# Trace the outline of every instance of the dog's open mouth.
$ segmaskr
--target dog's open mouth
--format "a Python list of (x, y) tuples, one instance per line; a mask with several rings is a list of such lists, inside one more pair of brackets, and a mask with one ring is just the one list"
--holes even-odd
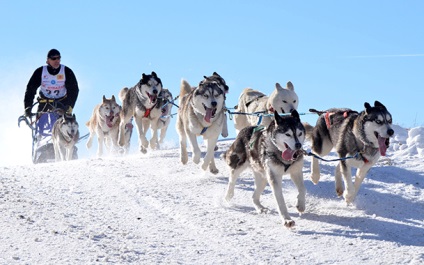
[(106, 123), (109, 128), (112, 128), (113, 126), (113, 124), (114, 116), (112, 112), (110, 115), (106, 115)]
[(161, 109), (162, 116), (164, 116), (168, 115), (169, 111), (168, 107), (165, 107)]
[(206, 122), (210, 123), (211, 118), (215, 117), (215, 116), (217, 109), (216, 107), (212, 108), (207, 108), (205, 104), (203, 104), (204, 108), (205, 108), (206, 112), (204, 119)]
[(388, 148), (390, 143), (390, 139), (388, 138), (381, 137), (377, 132), (374, 132), (375, 135), (378, 140), (379, 150), (381, 155), (384, 156), (386, 155), (387, 148)]
[(302, 150), (294, 150), (290, 148), (287, 144), (285, 144), (286, 150), (282, 152), (282, 159), (288, 161), (293, 161), (297, 160), (297, 159), (302, 152)]
[(150, 100), (150, 103), (155, 104), (157, 99), (157, 95), (151, 95), (151, 94), (147, 92), (147, 94)]

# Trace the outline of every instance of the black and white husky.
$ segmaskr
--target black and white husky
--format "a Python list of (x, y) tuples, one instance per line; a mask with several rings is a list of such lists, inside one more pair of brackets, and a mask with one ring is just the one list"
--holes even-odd
[(79, 139), (79, 126), (76, 120), (75, 114), (71, 115), (64, 114), (57, 120), (53, 126), (52, 133), (52, 139), (55, 155), (55, 162), (64, 161), (70, 161), (73, 156), (75, 145)]
[(199, 83), (198, 87), (192, 88), (187, 81), (182, 80), (180, 90), (180, 106), (178, 112), (178, 118), (176, 124), (176, 128), (179, 135), (180, 143), (180, 157), (182, 164), (188, 163), (187, 142), (187, 137), (193, 150), (193, 162), (197, 164), (200, 162), (201, 152), (197, 140), (197, 136), (202, 136), (207, 144), (207, 149), (202, 166), (203, 171), (208, 169), (212, 174), (217, 174), (218, 170), (215, 164), (214, 155), (215, 146), (219, 136), (223, 132), (224, 124), (226, 123), (225, 108), (225, 92), (229, 89), (221, 80), (222, 78), (215, 72), (212, 77), (207, 77)]
[(258, 130), (258, 126), (250, 126), (242, 129), (228, 151), (223, 155), (230, 170), (229, 181), (225, 199), (228, 201), (233, 197), (236, 180), (241, 173), (250, 166), (253, 171), (255, 179), (255, 188), (253, 196), (253, 202), (256, 209), (260, 214), (269, 210), (260, 203), (260, 197), (266, 186), (269, 182), (277, 203), (279, 213), (286, 227), (292, 227), (295, 223), (290, 217), (286, 206), (282, 192), (282, 176), (288, 173), (298, 190), (297, 202), (296, 207), (299, 212), (305, 211), (305, 200), (306, 190), (304, 184), (303, 173), (302, 169), (304, 164), (303, 151), (302, 147), (305, 139), (305, 129), (300, 120), (298, 112), (295, 109), (290, 115), (280, 117), (276, 111), (274, 112), (275, 118), (265, 130)]
[[(337, 166), (335, 172), (335, 180), (336, 192), (338, 196), (344, 196), (346, 203), (353, 203), (361, 184), (370, 168), (377, 162), (380, 156), (386, 156), (386, 151), (389, 145), (389, 137), (393, 136), (394, 132), (392, 128), (392, 116), (381, 102), (375, 101), (373, 108), (367, 101), (364, 105), (366, 109), (359, 113), (350, 109), (342, 108), (335, 108), (324, 111), (309, 110), (320, 115), (312, 132), (312, 149), (313, 153), (323, 156), (327, 155), (334, 147), (341, 160)], [(313, 156), (312, 161), (312, 174), (311, 176), (313, 183), (318, 184), (320, 177), (319, 160)], [(352, 167), (357, 168), (354, 184), (352, 181)], [(354, 159), (344, 159), (353, 155)], [(344, 189), (342, 183), (342, 177), (343, 175)]]
[(131, 116), (134, 118), (138, 131), (139, 148), (141, 153), (146, 153), (149, 142), (146, 137), (146, 134), (151, 124), (152, 133), (153, 135), (150, 141), (150, 147), (154, 150), (157, 146), (158, 141), (157, 128), (158, 120), (162, 115), (162, 104), (161, 99), (159, 96), (162, 90), (162, 82), (155, 72), (152, 72), (149, 76), (143, 73), (141, 79), (133, 88), (123, 88), (120, 92), (119, 97), (122, 98), (122, 110), (120, 115), (121, 121), (120, 121), (118, 142), (121, 147), (126, 145), (125, 133), (126, 131), (126, 125), (130, 123)]

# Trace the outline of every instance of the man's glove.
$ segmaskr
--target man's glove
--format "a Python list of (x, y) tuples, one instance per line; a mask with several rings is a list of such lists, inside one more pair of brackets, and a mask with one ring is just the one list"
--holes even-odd
[(31, 108), (29, 107), (25, 109), (25, 116), (27, 117), (31, 117), (32, 115)]
[(68, 106), (67, 110), (66, 111), (67, 116), (68, 115), (72, 115), (72, 112), (73, 110), (71, 106)]

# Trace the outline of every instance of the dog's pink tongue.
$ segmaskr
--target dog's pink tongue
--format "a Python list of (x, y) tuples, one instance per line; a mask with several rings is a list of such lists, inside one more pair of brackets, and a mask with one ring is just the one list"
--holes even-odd
[(210, 123), (210, 120), (212, 116), (213, 109), (211, 108), (206, 108), (206, 113), (204, 119), (206, 122)]
[(287, 161), (288, 161), (292, 160), (294, 155), (296, 151), (289, 148), (288, 148), (283, 152), (282, 153), (282, 158)]
[(384, 156), (386, 155), (387, 146), (386, 145), (386, 140), (388, 139), (379, 136), (378, 138), (379, 150), (381, 155)]
[(113, 120), (113, 114), (110, 116), (106, 116), (106, 123), (109, 128), (112, 128), (113, 126), (113, 122), (112, 124)]

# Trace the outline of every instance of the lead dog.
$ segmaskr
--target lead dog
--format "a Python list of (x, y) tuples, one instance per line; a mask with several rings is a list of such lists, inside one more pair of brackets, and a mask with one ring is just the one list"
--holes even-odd
[[(370, 168), (377, 162), (380, 156), (386, 156), (386, 151), (389, 145), (389, 139), (394, 133), (392, 126), (392, 117), (384, 105), (376, 100), (373, 107), (367, 102), (364, 103), (365, 110), (359, 113), (350, 109), (343, 109), (335, 108), (324, 111), (309, 110), (320, 115), (315, 126), (312, 131), (312, 151), (316, 154), (323, 156), (327, 155), (334, 147), (339, 157), (343, 159), (350, 156), (356, 156), (355, 159), (351, 159), (341, 160), (337, 166), (335, 172), (335, 180), (336, 192), (338, 196), (344, 196), (346, 203), (353, 203), (361, 184)], [(320, 177), (320, 172), (318, 158), (312, 157), (312, 174), (311, 176), (313, 183), (318, 184)], [(352, 167), (358, 168), (353, 185), (351, 171)], [(344, 183), (344, 189), (342, 183), (342, 175)]]
[(150, 76), (142, 73), (142, 77), (138, 83), (132, 88), (123, 88), (120, 93), (123, 99), (122, 104), (121, 120), (119, 130), (119, 145), (124, 147), (126, 143), (125, 136), (126, 126), (133, 116), (138, 129), (139, 151), (146, 154), (149, 143), (146, 137), (146, 133), (151, 124), (152, 126), (152, 131), (153, 135), (150, 141), (150, 148), (155, 149), (158, 141), (157, 138), (157, 124), (161, 114), (161, 102), (159, 95), (162, 90), (162, 82), (155, 72), (151, 72)]
[(108, 99), (103, 95), (102, 102), (95, 107), (93, 111), (92, 115), (86, 125), (88, 127), (90, 135), (86, 145), (89, 150), (92, 146), (92, 142), (95, 134), (97, 135), (98, 143), (97, 156), (102, 156), (103, 152), (103, 145), (104, 143), (109, 151), (118, 150), (118, 138), (120, 118), (121, 106), (117, 104), (114, 95)]
[(71, 161), (74, 151), (75, 145), (79, 139), (79, 135), (78, 124), (76, 120), (75, 114), (71, 115), (64, 114), (57, 120), (53, 126), (52, 133), (52, 139), (55, 155), (55, 162), (64, 161)]
[[(298, 97), (294, 90), (293, 84), (289, 81), (287, 84), (287, 88), (284, 88), (277, 82), (274, 90), (269, 97), (259, 91), (248, 88), (244, 89), (239, 97), (237, 108), (238, 112), (251, 114), (257, 112), (263, 114), (273, 114), (275, 110), (281, 113), (290, 113), (294, 110), (297, 110), (298, 104)], [(235, 128), (237, 132), (248, 126), (262, 125), (267, 126), (271, 123), (272, 119), (270, 116), (263, 116), (260, 124), (258, 125), (259, 117), (255, 115), (235, 114), (234, 117)]]
[(302, 170), (304, 162), (302, 147), (305, 139), (305, 129), (300, 120), (298, 112), (295, 109), (290, 116), (280, 117), (276, 111), (274, 112), (275, 118), (268, 127), (259, 131), (257, 126), (250, 126), (241, 130), (227, 152), (223, 156), (230, 170), (230, 174), (228, 186), (225, 198), (228, 202), (234, 195), (234, 190), (238, 176), (246, 169), (250, 167), (253, 171), (255, 179), (255, 188), (253, 196), (253, 202), (258, 214), (269, 211), (260, 202), (260, 197), (268, 182), (269, 183), (278, 206), (278, 211), (286, 227), (293, 227), (296, 223), (290, 218), (282, 192), (282, 175), (289, 174), (297, 188), (298, 192), (296, 208), (300, 212), (305, 211), (305, 201), (306, 189), (304, 185), (303, 172)]
[(193, 153), (193, 162), (197, 164), (200, 162), (201, 151), (197, 142), (197, 137), (201, 135), (207, 144), (207, 149), (202, 166), (203, 171), (209, 169), (211, 173), (216, 174), (219, 172), (215, 165), (214, 154), (214, 149), (218, 138), (222, 131), (225, 121), (225, 93), (226, 89), (224, 85), (213, 77), (207, 77), (201, 81), (197, 87), (192, 88), (187, 81), (182, 80), (180, 90), (180, 107), (178, 111), (178, 118), (176, 124), (176, 128), (179, 135), (180, 145), (180, 159), (183, 164), (188, 163), (187, 142), (188, 137)]

